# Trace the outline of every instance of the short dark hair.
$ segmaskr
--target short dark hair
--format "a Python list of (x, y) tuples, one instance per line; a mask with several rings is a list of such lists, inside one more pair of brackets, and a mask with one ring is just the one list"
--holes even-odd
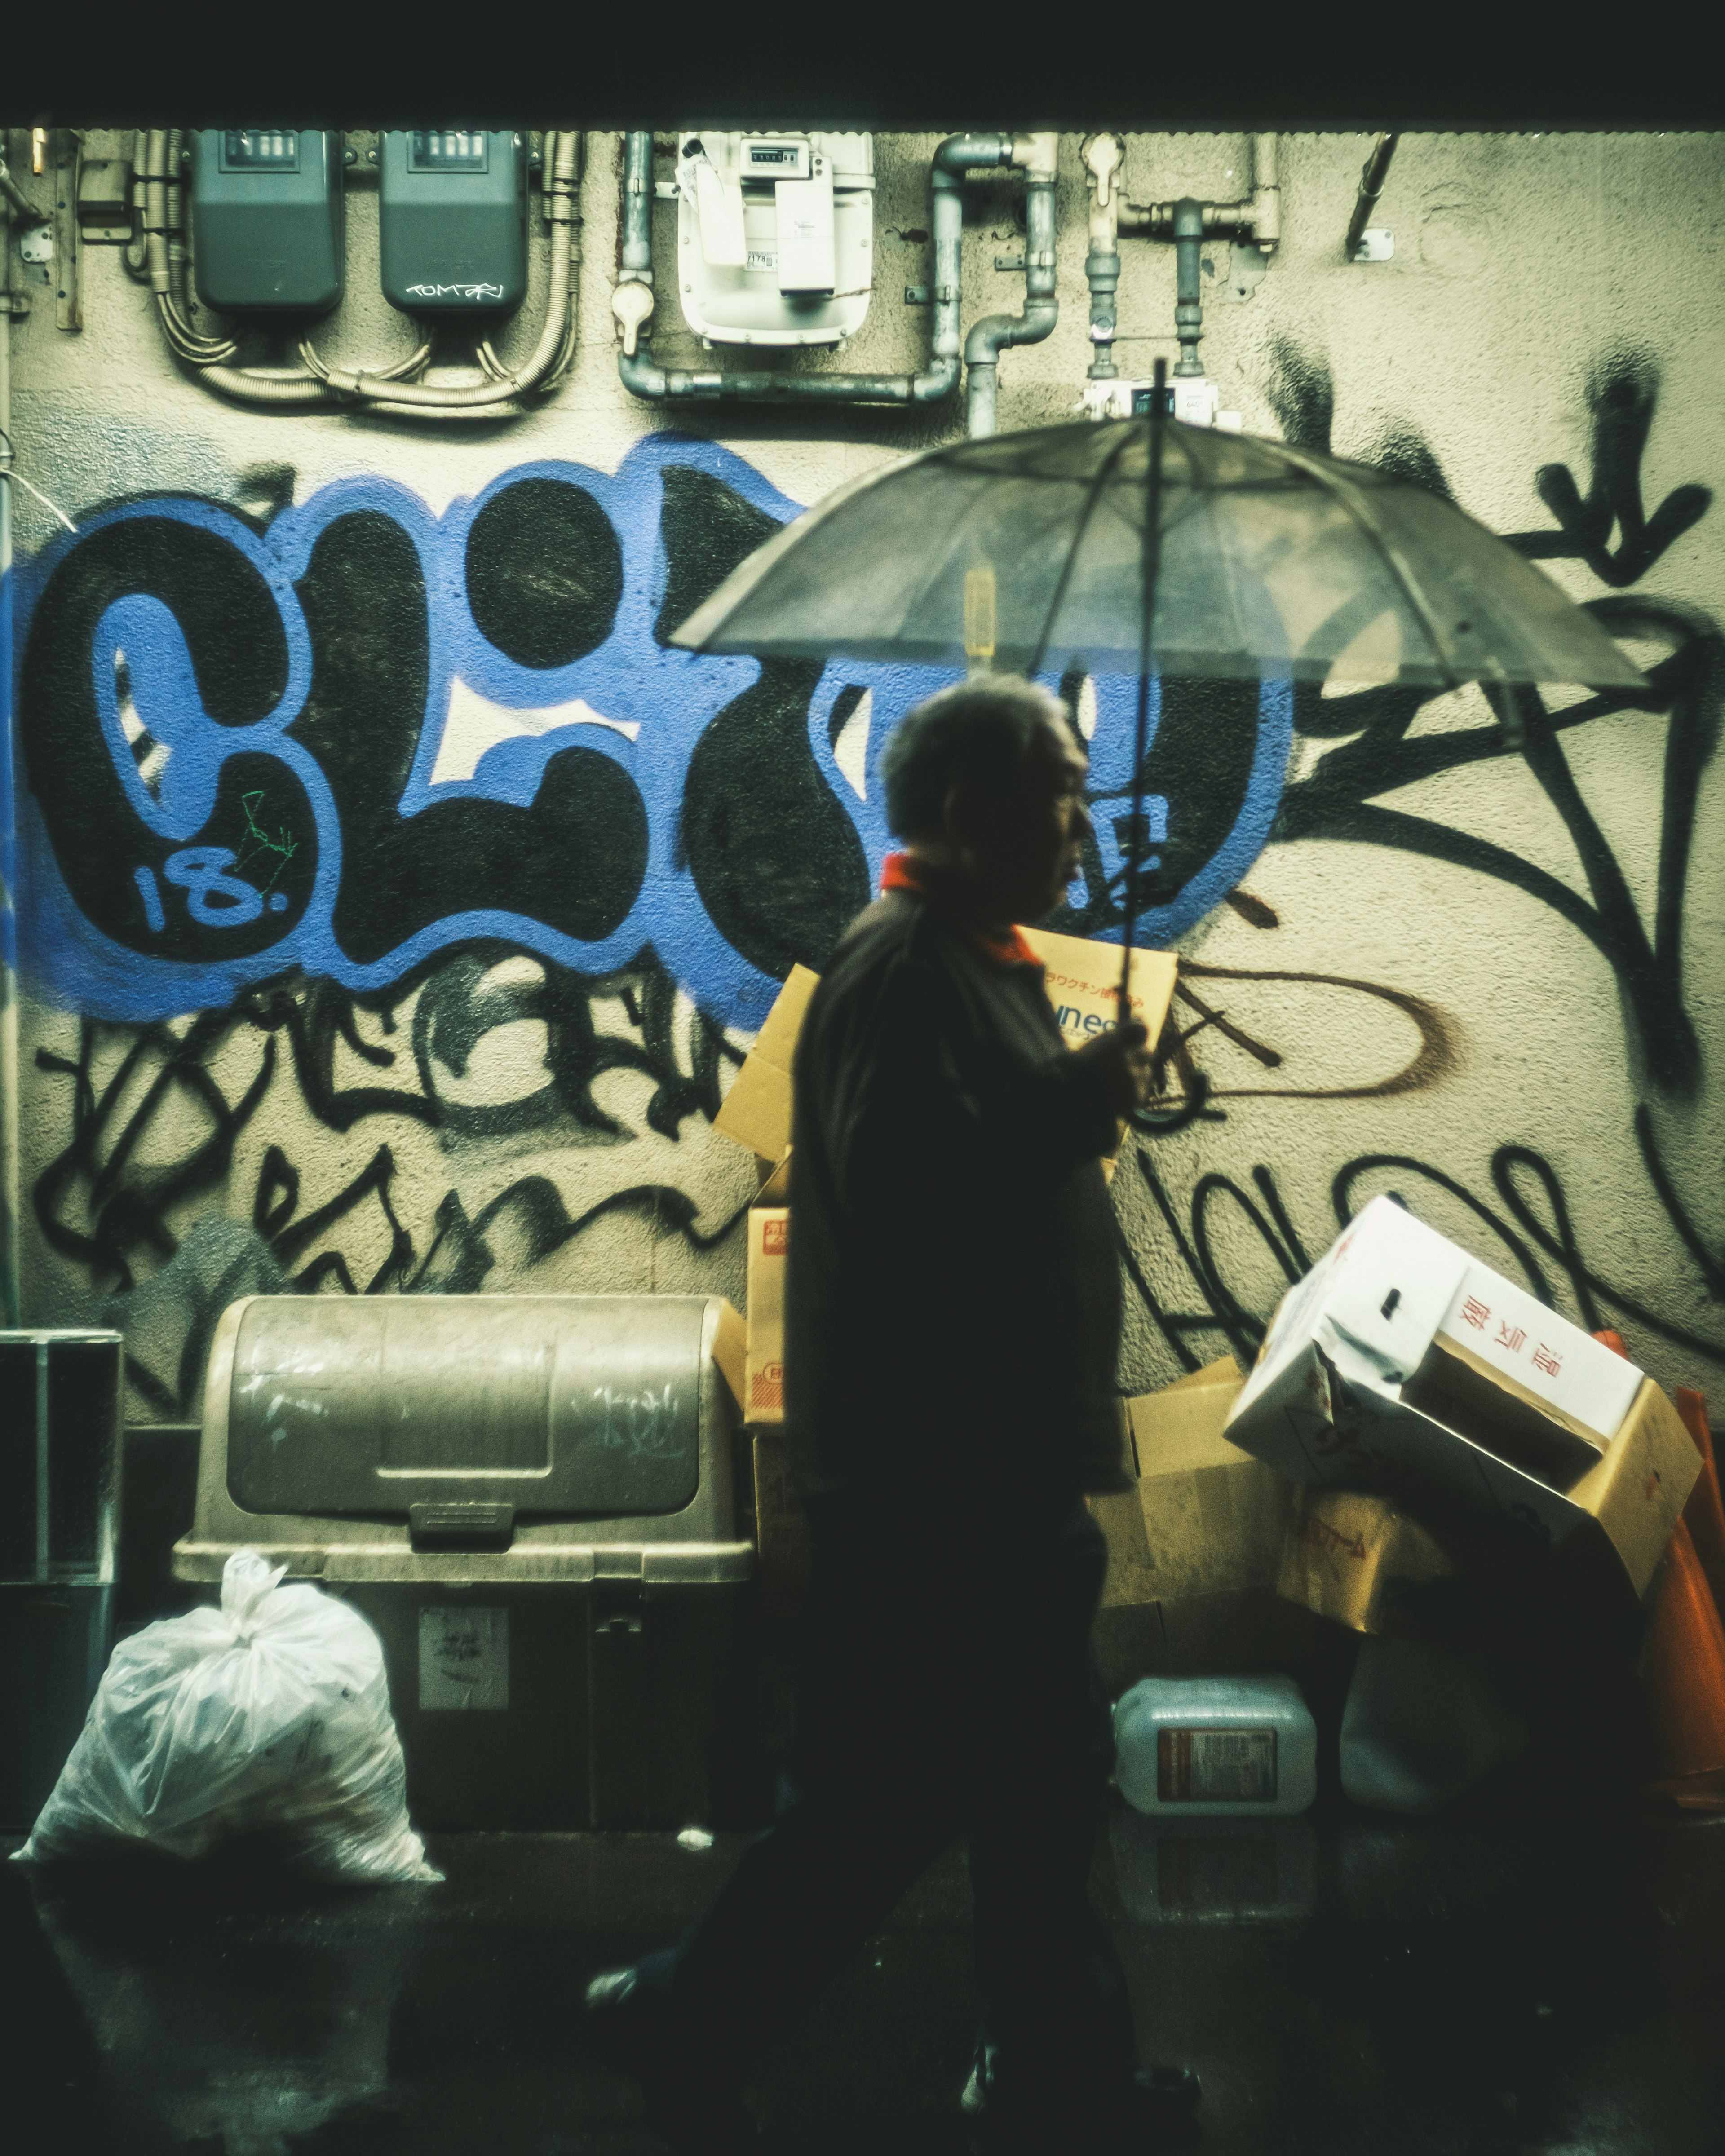
[(947, 793), (955, 783), (973, 785), (991, 793), (1009, 791), (1040, 730), (1051, 725), (1076, 737), (1064, 705), (1052, 692), (1019, 675), (988, 675), (969, 679), (938, 692), (906, 714), (887, 743), (881, 762), (886, 819), (891, 832), (905, 839), (933, 835), (940, 830)]

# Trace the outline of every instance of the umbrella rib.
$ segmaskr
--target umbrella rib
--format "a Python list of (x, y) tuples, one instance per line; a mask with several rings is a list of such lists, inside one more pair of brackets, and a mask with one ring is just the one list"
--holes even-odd
[(1043, 662), (1090, 521), (1106, 485), (1131, 439), (1130, 433), (1124, 434), (1113, 451), (1105, 456), (1086, 493), (1074, 539), (1055, 588), (1039, 640), (1025, 671), (1026, 678), (1034, 680)]
[(1385, 562), (1414, 614), (1425, 629), (1438, 663), (1452, 688), (1464, 684), (1448, 660), (1435, 620), (1393, 542), (1374, 527), (1354, 497), (1353, 486), (1287, 444), (1278, 444), (1281, 453), (1330, 494), (1376, 549)]

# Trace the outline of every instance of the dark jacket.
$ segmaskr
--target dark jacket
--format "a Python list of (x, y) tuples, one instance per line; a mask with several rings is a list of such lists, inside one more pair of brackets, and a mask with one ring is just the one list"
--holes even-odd
[(1019, 1491), (1051, 1498), (1130, 1486), (1122, 1467), (1123, 1425), (1116, 1381), (1121, 1296), (1111, 1199), (1100, 1164), (1117, 1132), (1103, 1076), (1067, 1050), (1034, 965), (998, 963), (918, 896), (895, 891), (860, 915), (839, 947), (808, 1007), (796, 1051), (786, 1319), (786, 1400), (789, 1457), (805, 1496), (818, 1511), (836, 1498)]

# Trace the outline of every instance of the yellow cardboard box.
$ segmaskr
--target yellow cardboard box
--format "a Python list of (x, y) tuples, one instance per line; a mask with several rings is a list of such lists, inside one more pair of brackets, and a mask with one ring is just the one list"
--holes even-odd
[(714, 1345), (715, 1359), (739, 1410), (744, 1410), (747, 1396), (747, 1322), (727, 1300), (724, 1301)]
[(803, 1018), (819, 976), (799, 964), (794, 965), (761, 1029), (755, 1045), (736, 1075), (712, 1127), (772, 1163), (778, 1163), (789, 1147), (792, 1123), (792, 1061)]
[[(1396, 1513), (1469, 1538), (1469, 1568), (1497, 1565), (1504, 1580), (1539, 1581), (1538, 1592), (1636, 1601), (1650, 1585), (1700, 1469), (1699, 1453), (1658, 1384), (1387, 1199), (1377, 1198), (1348, 1226), (1326, 1257), (1282, 1300), (1253, 1371), (1229, 1414), (1228, 1436), (1304, 1486), (1387, 1500)], [(1288, 1578), (1312, 1583), (1317, 1546), (1309, 1543)], [(1364, 1512), (1343, 1507), (1344, 1535), (1363, 1529)], [(1308, 1520), (1330, 1517), (1307, 1502)], [(1399, 1526), (1394, 1546), (1409, 1547)]]
[[(780, 1163), (789, 1149), (792, 1127), (792, 1066), (798, 1035), (819, 976), (801, 965), (794, 966), (721, 1104), (712, 1127), (771, 1163)], [(1118, 945), (1026, 929), (1020, 932), (1045, 966), (1045, 986), (1068, 1045), (1075, 1047), (1114, 1026), (1117, 1014), (1116, 995), (1122, 955)], [(1177, 962), (1173, 953), (1136, 949), (1132, 957), (1130, 993), (1133, 1014), (1145, 1024), (1153, 1045), (1159, 1034), (1175, 988)]]
[(777, 1425), (783, 1423), (784, 1280), (789, 1237), (789, 1209), (783, 1206), (757, 1206), (748, 1214), (747, 1345), (744, 1401), (744, 1419), (752, 1424)]
[(1223, 1435), (1224, 1425), (1245, 1379), (1233, 1359), (1226, 1358), (1168, 1387), (1127, 1403), (1138, 1471), (1135, 1491), (1092, 1497), (1091, 1506), (1109, 1541), (1110, 1563), (1103, 1606), (1183, 1602), (1252, 1589), (1273, 1589), (1278, 1577), (1283, 1536), (1291, 1512), (1293, 1489), (1283, 1476), (1232, 1444)]
[[(1117, 992), (1122, 962), (1120, 945), (1023, 927), (1019, 932), (1045, 966), (1045, 988), (1069, 1045), (1076, 1046), (1114, 1026), (1117, 1020)], [(1152, 1046), (1159, 1036), (1176, 985), (1178, 960), (1173, 952), (1135, 948), (1131, 959), (1129, 998), (1132, 1016), (1145, 1024)]]

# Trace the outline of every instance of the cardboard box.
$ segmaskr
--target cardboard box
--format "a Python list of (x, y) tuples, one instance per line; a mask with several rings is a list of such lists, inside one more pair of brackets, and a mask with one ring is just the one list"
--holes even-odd
[(1348, 1226), (1322, 1262), (1283, 1299), (1254, 1370), (1228, 1416), (1227, 1437), (1301, 1484), (1387, 1496), (1400, 1511), (1469, 1517), (1537, 1548), (1580, 1538), (1571, 1569), (1601, 1578), (1596, 1561), (1609, 1553), (1633, 1597), (1645, 1592), (1699, 1471), (1699, 1456), (1670, 1402), (1650, 1379), (1386, 1198), (1377, 1199)]
[(714, 1358), (737, 1407), (743, 1411), (747, 1396), (747, 1322), (726, 1299), (723, 1304), (714, 1344)]
[[(1045, 988), (1069, 1045), (1076, 1046), (1112, 1028), (1117, 1020), (1117, 993), (1123, 953), (1117, 944), (1022, 927), (1019, 932), (1045, 966)], [(1130, 963), (1129, 993), (1132, 1015), (1145, 1024), (1153, 1047), (1159, 1035), (1175, 988), (1178, 962), (1173, 952), (1134, 948)]]
[(792, 1061), (803, 1018), (819, 977), (809, 968), (795, 964), (761, 1028), (755, 1045), (737, 1073), (712, 1127), (773, 1163), (780, 1161), (790, 1147), (792, 1122)]
[(1103, 1606), (1182, 1602), (1277, 1584), (1283, 1537), (1295, 1493), (1285, 1476), (1230, 1441), (1222, 1433), (1245, 1380), (1231, 1358), (1225, 1358), (1168, 1387), (1127, 1403), (1139, 1475), (1134, 1491), (1094, 1496), (1091, 1507), (1109, 1540), (1110, 1562)]
[(784, 1281), (789, 1235), (789, 1209), (780, 1206), (757, 1206), (748, 1214), (747, 1301), (744, 1419), (752, 1424), (777, 1425), (783, 1423)]
[[(793, 969), (721, 1105), (712, 1127), (771, 1163), (781, 1163), (790, 1148), (792, 1127), (792, 1066), (798, 1035), (819, 975), (798, 964)], [(1026, 929), (1021, 932), (1045, 967), (1045, 985), (1068, 1045), (1076, 1047), (1111, 1027), (1117, 1021), (1116, 991), (1122, 966), (1120, 946)], [(1159, 1034), (1173, 993), (1178, 963), (1173, 953), (1137, 949), (1132, 954), (1130, 987), (1134, 1014), (1144, 1021), (1153, 1045)]]
[(1307, 1487), (1296, 1490), (1281, 1553), (1276, 1589), (1283, 1597), (1353, 1630), (1369, 1635), (1394, 1630), (1394, 1611), (1406, 1584), (1454, 1577), (1455, 1566), (1438, 1540), (1426, 1528), (1383, 1497), (1365, 1493)]

